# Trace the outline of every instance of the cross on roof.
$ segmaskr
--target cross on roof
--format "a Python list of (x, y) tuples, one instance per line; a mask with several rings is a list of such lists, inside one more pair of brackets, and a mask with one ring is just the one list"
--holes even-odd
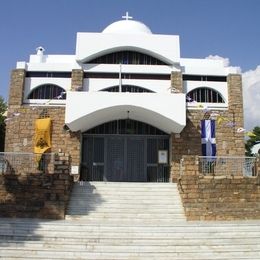
[(127, 11), (125, 16), (122, 16), (122, 18), (126, 20), (133, 19), (133, 17), (131, 15), (130, 17)]

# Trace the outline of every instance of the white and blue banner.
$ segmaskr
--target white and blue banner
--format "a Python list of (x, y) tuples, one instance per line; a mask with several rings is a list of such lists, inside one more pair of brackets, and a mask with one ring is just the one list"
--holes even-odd
[(215, 120), (201, 120), (201, 135), (202, 151), (202, 155), (205, 156), (216, 156), (216, 148), (215, 129)]

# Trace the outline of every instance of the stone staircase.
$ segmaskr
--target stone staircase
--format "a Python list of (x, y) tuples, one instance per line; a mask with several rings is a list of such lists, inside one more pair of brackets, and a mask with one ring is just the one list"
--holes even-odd
[(217, 259), (228, 260), (249, 259), (253, 260), (260, 259), (260, 221), (220, 222), (186, 222), (176, 184), (170, 183), (114, 183), (88, 182), (75, 184), (73, 190), (66, 220), (58, 221), (30, 219), (0, 219), (0, 259), (107, 259), (161, 259), (179, 259), (183, 260), (198, 259), (210, 260)]
[(75, 185), (71, 196), (66, 219), (74, 219), (87, 220), (90, 222), (98, 223), (101, 225), (104, 223), (131, 224), (158, 224), (158, 222), (163, 222), (168, 225), (174, 221), (181, 221), (185, 220), (184, 212), (176, 184), (170, 183), (135, 183), (119, 182), (115, 183), (111, 182), (82, 182)]

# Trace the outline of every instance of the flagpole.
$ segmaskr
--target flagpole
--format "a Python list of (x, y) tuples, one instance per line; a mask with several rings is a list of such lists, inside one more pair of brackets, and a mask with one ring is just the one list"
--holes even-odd
[(122, 65), (120, 62), (119, 73), (119, 92), (122, 92), (122, 75), (121, 77), (122, 71)]

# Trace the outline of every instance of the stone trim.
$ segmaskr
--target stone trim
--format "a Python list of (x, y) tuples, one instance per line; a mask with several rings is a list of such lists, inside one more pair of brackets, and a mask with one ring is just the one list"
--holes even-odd
[(21, 106), (23, 102), (23, 95), (24, 87), (26, 72), (24, 69), (14, 69), (11, 73), (11, 78), (9, 94), (9, 99), (8, 106)]
[(172, 93), (183, 93), (183, 86), (182, 73), (180, 72), (172, 71), (171, 74), (171, 89)]
[(72, 70), (71, 79), (71, 90), (73, 91), (77, 91), (82, 90), (84, 82), (84, 71), (80, 69), (74, 69)]

